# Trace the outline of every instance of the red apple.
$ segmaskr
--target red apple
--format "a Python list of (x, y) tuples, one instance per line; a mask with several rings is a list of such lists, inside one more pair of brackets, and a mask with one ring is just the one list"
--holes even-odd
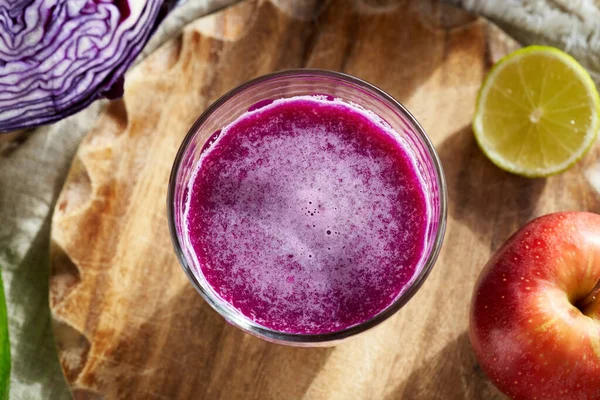
[(481, 367), (500, 390), (515, 399), (534, 400), (569, 400), (600, 399), (600, 215), (583, 212), (563, 212), (543, 216), (527, 224), (511, 237), (490, 260), (481, 273), (474, 290), (470, 313), (470, 339)]

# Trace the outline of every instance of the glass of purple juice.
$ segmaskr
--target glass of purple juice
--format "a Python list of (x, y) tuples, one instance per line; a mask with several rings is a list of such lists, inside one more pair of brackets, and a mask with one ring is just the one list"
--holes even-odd
[(446, 189), (441, 163), (429, 138), (413, 116), (394, 98), (367, 82), (338, 72), (302, 69), (279, 72), (254, 79), (230, 91), (209, 107), (197, 120), (182, 143), (172, 168), (168, 197), (168, 216), (174, 247), (185, 272), (202, 297), (232, 325), (268, 341), (297, 346), (329, 346), (378, 325), (402, 307), (418, 291), (434, 264), (443, 241), (446, 219)]

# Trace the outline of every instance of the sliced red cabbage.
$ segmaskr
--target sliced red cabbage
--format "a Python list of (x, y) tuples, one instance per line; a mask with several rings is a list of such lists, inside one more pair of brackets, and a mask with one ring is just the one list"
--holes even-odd
[(120, 97), (123, 92), (123, 75), (139, 53), (169, 6), (162, 0), (0, 0), (0, 132), (36, 126), (53, 122), (79, 111), (98, 98), (104, 96), (110, 98)]

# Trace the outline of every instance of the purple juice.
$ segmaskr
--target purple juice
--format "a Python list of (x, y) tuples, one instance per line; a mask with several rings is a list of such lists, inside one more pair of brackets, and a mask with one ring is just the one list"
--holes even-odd
[(183, 221), (186, 239), (193, 250), (196, 274), (207, 282), (217, 296), (250, 319), (267, 328), (288, 333), (315, 334), (343, 330), (368, 320), (387, 308), (409, 285), (422, 266), (425, 255), (424, 246), (431, 215), (423, 183), (418, 173), (415, 160), (402, 138), (377, 116), (357, 106), (322, 96), (302, 96), (279, 100), (245, 113), (221, 131), (203, 151), (189, 186)]

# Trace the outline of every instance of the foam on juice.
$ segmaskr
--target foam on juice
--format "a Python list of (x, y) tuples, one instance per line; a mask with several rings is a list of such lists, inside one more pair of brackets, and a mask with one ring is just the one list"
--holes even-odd
[(224, 128), (202, 155), (190, 184), (184, 218), (184, 232), (194, 252), (196, 273), (209, 284), (217, 295), (248, 318), (266, 327), (284, 332), (312, 334), (336, 331), (361, 323), (387, 308), (406, 287), (421, 266), (429, 214), (427, 199), (413, 157), (398, 135), (377, 116), (354, 105), (317, 96), (303, 96), (278, 100), (246, 113)]

